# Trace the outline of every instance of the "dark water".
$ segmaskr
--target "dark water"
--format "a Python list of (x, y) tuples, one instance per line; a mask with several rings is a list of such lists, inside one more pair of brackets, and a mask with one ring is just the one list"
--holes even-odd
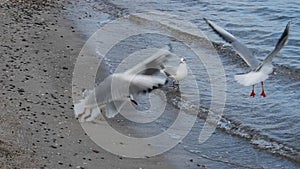
[[(200, 29), (206, 32), (210, 29), (206, 26), (205, 26), (202, 18), (205, 17), (214, 21), (221, 26), (225, 28), (236, 36), (244, 43), (256, 53), (259, 59), (263, 59), (267, 53), (271, 51), (276, 43), (288, 21), (292, 21), (291, 36), (290, 36), (288, 45), (281, 51), (280, 56), (276, 59), (276, 63), (300, 69), (300, 61), (299, 57), (300, 51), (300, 36), (299, 32), (300, 22), (300, 2), (294, 1), (281, 1), (277, 0), (273, 1), (249, 1), (245, 0), (239, 1), (207, 1), (203, 0), (199, 1), (182, 0), (160, 1), (125, 1), (111, 0), (115, 3), (129, 9), (130, 12), (137, 12), (145, 10), (155, 10), (166, 11), (178, 15), (199, 26)], [(213, 35), (208, 35), (217, 41), (220, 41)]]
[[(300, 94), (300, 3), (295, 1), (237, 1), (192, 1), (188, 0), (144, 1), (126, 1), (112, 0), (111, 6), (117, 5), (115, 9), (121, 11), (109, 13), (111, 16), (104, 19), (112, 20), (117, 17), (131, 13), (147, 10), (157, 10), (177, 15), (194, 24), (208, 36), (214, 42), (223, 64), (226, 75), (226, 104), (223, 116), (214, 135), (204, 144), (198, 145), (197, 139), (210, 104), (211, 92), (208, 78), (206, 73), (195, 73), (197, 83), (200, 88), (201, 105), (202, 111), (199, 112), (199, 119), (185, 141), (184, 150), (215, 162), (210, 167), (215, 168), (221, 167), (228, 168), (298, 168), (300, 163), (300, 106), (299, 102)], [(266, 98), (260, 98), (260, 85), (256, 86), (257, 97), (253, 98), (248, 97), (252, 88), (239, 85), (234, 81), (233, 76), (239, 73), (246, 73), (249, 69), (227, 44), (223, 45), (223, 41), (215, 35), (203, 21), (203, 17), (209, 18), (232, 33), (252, 50), (262, 60), (274, 47), (288, 21), (292, 21), (291, 32), (288, 43), (280, 52), (274, 61), (275, 71), (265, 82)], [(137, 37), (123, 41), (116, 49), (142, 49), (146, 47), (157, 47), (171, 43), (176, 54), (184, 55), (191, 70), (200, 70), (194, 72), (206, 72), (203, 65), (196, 64), (194, 54), (186, 49), (181, 43), (168, 38), (155, 35), (148, 35), (141, 37)], [(123, 58), (106, 59), (112, 73)], [(124, 56), (131, 54), (132, 50), (124, 50)], [(113, 49), (109, 58), (114, 58)], [(176, 102), (169, 102), (177, 107)], [(96, 11), (98, 2), (94, 3)]]

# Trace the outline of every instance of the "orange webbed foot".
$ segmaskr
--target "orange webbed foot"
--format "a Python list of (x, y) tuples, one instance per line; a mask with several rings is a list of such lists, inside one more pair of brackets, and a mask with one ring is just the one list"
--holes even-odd
[(262, 97), (266, 97), (266, 95), (263, 89), (261, 95)]
[(264, 89), (264, 84), (265, 83), (261, 82), (262, 87), (262, 91), (261, 95), (262, 97), (266, 97), (266, 95)]
[(251, 97), (255, 97), (256, 94), (255, 93), (253, 89), (250, 95)]
[(251, 97), (255, 97), (256, 93), (255, 95), (254, 88), (254, 84), (252, 87), (252, 91), (250, 95)]

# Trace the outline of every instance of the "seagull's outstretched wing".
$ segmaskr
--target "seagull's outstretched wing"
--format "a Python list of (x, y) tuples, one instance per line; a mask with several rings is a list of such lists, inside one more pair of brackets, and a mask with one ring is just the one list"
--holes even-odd
[(285, 29), (277, 43), (273, 51), (264, 59), (262, 63), (257, 69), (260, 69), (261, 66), (267, 63), (273, 62), (272, 61), (272, 60), (281, 49), (285, 46), (288, 41), (289, 32), (290, 26), (290, 22), (286, 25)]
[(255, 57), (251, 51), (243, 44), (238, 41), (234, 36), (213, 22), (205, 18), (203, 18), (210, 27), (223, 39), (227, 42), (231, 44), (233, 47), (246, 63), (250, 66), (252, 70), (256, 69), (259, 64), (259, 62)]
[(157, 72), (161, 69), (161, 65), (166, 62), (167, 58), (173, 55), (169, 50), (169, 47), (167, 46), (161, 49), (160, 49), (150, 57), (146, 59), (142, 62), (138, 64), (132, 68), (126, 71), (125, 74), (140, 74), (151, 75)]
[(157, 76), (143, 75), (137, 74), (139, 75), (135, 75), (123, 73), (117, 73), (119, 74), (114, 74), (109, 76), (106, 78), (97, 86), (95, 88), (86, 99), (85, 102), (85, 106), (88, 107), (94, 107), (98, 105), (102, 105), (107, 104), (113, 101), (127, 100), (125, 99), (132, 94), (142, 93), (146, 93), (151, 91), (152, 90), (160, 87), (166, 83), (166, 77)]
[(154, 89), (160, 88), (161, 87), (167, 83), (167, 78), (162, 76), (158, 76), (140, 75), (136, 75), (132, 80), (130, 83), (129, 93), (130, 92), (131, 94), (142, 93), (140, 92), (145, 93), (150, 92)]

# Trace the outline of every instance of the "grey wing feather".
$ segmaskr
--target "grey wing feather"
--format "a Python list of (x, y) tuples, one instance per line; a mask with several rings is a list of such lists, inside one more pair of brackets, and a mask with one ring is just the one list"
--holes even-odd
[(247, 64), (254, 70), (259, 65), (259, 61), (257, 60), (253, 54), (245, 45), (241, 43), (231, 34), (213, 22), (204, 18), (203, 18), (210, 27), (223, 39), (227, 42), (231, 44), (232, 46)]
[(156, 76), (140, 75), (138, 75), (134, 77), (130, 84), (130, 88), (129, 89), (130, 93), (134, 94), (137, 93), (145, 93), (150, 92), (154, 89), (156, 89), (162, 87), (167, 82), (167, 78), (166, 77)]
[(272, 62), (272, 60), (276, 55), (285, 45), (288, 41), (289, 32), (290, 26), (290, 21), (286, 26), (286, 27), (280, 38), (277, 43), (273, 51), (264, 59), (262, 63), (257, 69), (259, 69), (261, 66), (262, 65), (266, 63)]
[(86, 107), (92, 107), (97, 105), (101, 105), (109, 103), (113, 101), (121, 100), (125, 100), (130, 94), (142, 93), (149, 92), (154, 89), (160, 87), (166, 83), (166, 79), (167, 78), (158, 76), (140, 75), (133, 75), (124, 73), (120, 73), (118, 74), (114, 74), (109, 76), (102, 81), (99, 85), (95, 87), (94, 91), (90, 93), (90, 94), (86, 99), (85, 103)]
[(161, 69), (161, 65), (165, 62), (166, 62), (167, 58), (173, 55), (169, 50), (169, 47), (167, 46), (161, 49), (160, 49), (150, 57), (125, 72), (127, 74), (135, 74), (139, 73), (140, 74), (151, 75), (157, 72)]
[(172, 76), (173, 74), (173, 77), (176, 73), (177, 69), (176, 67), (164, 67), (163, 71), (164, 71), (167, 76)]

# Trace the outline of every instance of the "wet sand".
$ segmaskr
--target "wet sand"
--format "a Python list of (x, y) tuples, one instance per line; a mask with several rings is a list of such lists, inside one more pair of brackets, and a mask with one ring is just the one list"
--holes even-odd
[[(78, 5), (76, 1), (54, 2), (56, 1), (32, 1), (0, 1), (1, 28), (0, 67), (1, 71), (0, 82), (1, 86), (0, 103), (0, 168), (113, 168), (176, 168), (164, 155), (143, 159), (133, 159), (123, 158), (112, 154), (102, 149), (92, 142), (82, 129), (79, 123), (74, 117), (71, 90), (72, 73), (75, 61), (87, 37), (79, 33), (73, 23), (64, 17), (68, 15), (78, 19), (89, 17), (86, 12), (67, 9), (64, 5)], [(193, 169), (206, 166), (198, 163), (187, 156), (179, 155), (180, 148), (168, 154), (174, 154), (172, 159), (182, 159), (176, 163)]]

